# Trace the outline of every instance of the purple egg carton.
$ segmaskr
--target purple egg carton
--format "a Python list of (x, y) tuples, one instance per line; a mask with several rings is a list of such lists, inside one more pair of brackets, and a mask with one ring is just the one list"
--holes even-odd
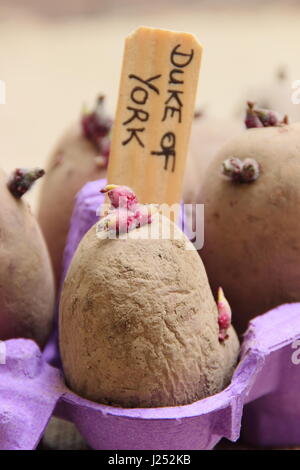
[(249, 323), (249, 327), (244, 337), (242, 348), (242, 355), (246, 356), (248, 347), (259, 355), (263, 365), (257, 376), (246, 402), (247, 404), (244, 409), (242, 425), (242, 436), (244, 441), (254, 446), (271, 447), (300, 446), (300, 400), (299, 396), (300, 382), (300, 303), (283, 305), (263, 315), (257, 317)]
[[(125, 409), (98, 404), (80, 397), (69, 390), (64, 383), (61, 371), (47, 363), (58, 364), (57, 328), (43, 355), (33, 341), (20, 339), (8, 341), (0, 344), (6, 351), (6, 364), (0, 364), (0, 449), (35, 449), (52, 414), (72, 420), (92, 449), (139, 450), (212, 449), (222, 437), (234, 441), (238, 439), (242, 427), (242, 436), (251, 444), (266, 446), (300, 445), (300, 401), (297, 396), (300, 385), (300, 303), (281, 306), (251, 321), (243, 341), (240, 360), (230, 385), (222, 392), (189, 405), (172, 407), (141, 409)], [(78, 194), (65, 253), (64, 276), (81, 238), (98, 219), (95, 212), (104, 200), (99, 191), (106, 181), (88, 183)]]

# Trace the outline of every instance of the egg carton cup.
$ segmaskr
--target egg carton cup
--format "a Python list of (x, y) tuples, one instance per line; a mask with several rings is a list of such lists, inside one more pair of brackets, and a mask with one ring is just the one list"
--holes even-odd
[[(240, 360), (230, 385), (218, 394), (185, 406), (141, 409), (127, 409), (97, 404), (76, 395), (65, 385), (61, 370), (48, 364), (59, 364), (56, 327), (43, 355), (33, 341), (20, 339), (7, 341), (1, 344), (6, 353), (6, 364), (0, 364), (0, 449), (35, 449), (51, 416), (55, 415), (73, 421), (89, 446), (94, 449), (133, 450), (174, 450), (211, 449), (224, 437), (232, 441), (239, 439), (242, 423), (242, 436), (251, 444), (265, 446), (291, 446), (300, 444), (300, 402), (299, 398), (300, 380), (300, 303), (281, 306), (251, 321), (243, 341)], [(64, 270), (65, 274), (78, 244), (85, 233), (98, 219), (96, 211), (105, 199), (98, 191), (106, 182), (98, 182), (86, 184), (77, 196), (65, 255)]]
[(258, 354), (263, 362), (263, 366), (257, 375), (253, 386), (246, 401), (247, 404), (244, 409), (242, 425), (242, 439), (250, 445), (265, 447), (288, 447), (299, 446), (300, 442), (300, 303), (283, 305), (251, 321), (245, 335), (242, 347), (242, 357), (247, 355), (247, 347), (254, 353)]

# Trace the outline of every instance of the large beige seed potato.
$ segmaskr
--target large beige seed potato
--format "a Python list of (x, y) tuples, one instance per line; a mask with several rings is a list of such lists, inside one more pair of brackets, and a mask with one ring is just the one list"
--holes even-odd
[[(65, 280), (60, 305), (60, 347), (66, 381), (73, 391), (93, 401), (125, 407), (155, 407), (187, 404), (219, 392), (228, 385), (237, 361), (239, 346), (235, 331), (230, 327), (228, 340), (221, 344), (218, 339), (218, 313), (201, 259), (189, 241), (175, 225), (171, 224), (177, 239), (154, 240), (142, 238), (148, 233), (149, 225), (130, 232), (130, 239), (100, 240), (96, 238), (95, 226), (91, 228), (79, 245)], [(166, 230), (171, 221), (156, 214), (150, 228)]]
[(0, 340), (22, 337), (34, 339), (40, 346), (44, 345), (51, 330), (54, 310), (54, 282), (51, 264), (45, 242), (37, 223), (31, 212), (27, 203), (20, 199), (13, 197), (7, 187), (7, 176), (0, 169), (0, 198), (1, 202), (0, 213)]
[[(223, 288), (234, 313), (233, 323), (240, 335), (244, 332), (251, 318), (281, 304), (300, 300), (300, 219), (299, 215), (300, 205), (300, 122), (286, 126), (248, 129), (222, 147), (207, 171), (207, 176), (201, 191), (200, 202), (205, 203), (205, 242), (200, 254), (203, 260), (213, 292), (220, 284)], [(241, 159), (252, 158), (258, 162), (261, 168), (260, 175), (256, 181), (248, 184), (234, 183), (221, 175), (221, 167), (223, 160), (233, 157)]]

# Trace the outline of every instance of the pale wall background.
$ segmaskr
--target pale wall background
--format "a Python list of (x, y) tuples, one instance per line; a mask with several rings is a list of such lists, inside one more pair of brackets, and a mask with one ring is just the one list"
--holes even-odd
[[(300, 78), (300, 2), (251, 2), (251, 8), (245, 7), (250, 2), (236, 1), (181, 1), (121, 1), (58, 1), (46, 2), (1, 0), (0, 5), (0, 80), (5, 80), (7, 88), (7, 103), (0, 106), (0, 165), (8, 171), (16, 166), (43, 165), (51, 148), (66, 126), (77, 117), (84, 102), (91, 104), (98, 93), (103, 92), (108, 95), (108, 107), (113, 113), (116, 102), (124, 37), (139, 25), (152, 26), (192, 32), (196, 34), (205, 47), (198, 96), (198, 101), (210, 115), (227, 118), (235, 114), (247, 94), (249, 87), (271, 82), (278, 66), (285, 65), (289, 72), (288, 87), (295, 80)], [(29, 197), (35, 208), (37, 187)]]

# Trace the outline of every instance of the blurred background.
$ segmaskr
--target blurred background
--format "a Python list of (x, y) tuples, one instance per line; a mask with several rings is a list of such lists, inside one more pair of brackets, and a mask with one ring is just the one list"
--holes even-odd
[[(265, 106), (276, 105), (279, 111), (288, 112), (292, 120), (300, 119), (300, 105), (291, 104), (292, 83), (300, 77), (300, 1), (295, 1), (188, 0), (82, 0), (0, 0), (0, 79), (6, 82), (6, 105), (0, 105), (0, 154), (1, 166), (8, 171), (16, 166), (44, 165), (46, 159), (55, 142), (69, 124), (77, 120), (84, 104), (92, 105), (96, 96), (101, 92), (107, 95), (107, 107), (113, 115), (117, 97), (124, 37), (140, 25), (152, 26), (195, 33), (205, 47), (197, 101), (205, 116), (211, 116), (223, 119), (240, 118), (246, 99), (255, 99)], [(37, 188), (29, 197), (35, 207)]]

